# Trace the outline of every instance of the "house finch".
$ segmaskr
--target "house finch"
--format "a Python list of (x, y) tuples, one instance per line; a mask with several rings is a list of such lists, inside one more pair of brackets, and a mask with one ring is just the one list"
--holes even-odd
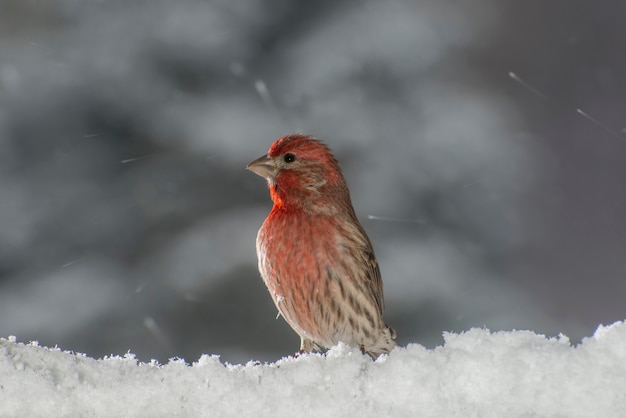
[(322, 351), (340, 342), (357, 347), (374, 357), (390, 351), (395, 345), (395, 331), (385, 324), (382, 317), (384, 301), (380, 270), (368, 237), (356, 217), (347, 186), (337, 160), (326, 145), (310, 136), (294, 134), (277, 139), (271, 146), (268, 153), (250, 163), (246, 168), (267, 179), (274, 206), (258, 232), (256, 246), (260, 273), (280, 313), (301, 339), (300, 352)]

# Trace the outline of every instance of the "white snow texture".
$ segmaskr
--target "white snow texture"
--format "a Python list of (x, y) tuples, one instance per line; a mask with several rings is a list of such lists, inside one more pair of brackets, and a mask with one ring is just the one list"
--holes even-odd
[(83, 355), (17, 342), (14, 337), (0, 340), (0, 416), (58, 416), (120, 416), (143, 417), (164, 416), (311, 417), (350, 416), (491, 417), (617, 417), (626, 415), (626, 321), (607, 326), (600, 326), (592, 337), (586, 338), (577, 346), (572, 346), (567, 337), (547, 338), (529, 331), (494, 332), (484, 329), (472, 329), (461, 334), (445, 333), (445, 345), (430, 350), (416, 344), (397, 349), (375, 361), (344, 345), (336, 346), (325, 355), (315, 354), (284, 358), (272, 364), (248, 363), (244, 365), (223, 364), (217, 356), (204, 355), (191, 366), (176, 358), (165, 365), (138, 362), (132, 354), (96, 360)]

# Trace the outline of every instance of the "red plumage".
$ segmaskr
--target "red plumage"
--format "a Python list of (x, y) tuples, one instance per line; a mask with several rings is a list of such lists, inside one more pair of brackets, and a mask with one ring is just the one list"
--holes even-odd
[(274, 205), (257, 236), (257, 251), (260, 273), (280, 313), (301, 338), (301, 351), (323, 350), (341, 342), (358, 347), (375, 357), (392, 349), (395, 345), (395, 331), (387, 326), (382, 318), (384, 304), (382, 282), (378, 265), (370, 241), (355, 215), (346, 183), (338, 163), (327, 146), (310, 136), (294, 134), (280, 138), (272, 144), (268, 153), (248, 165), (248, 169), (267, 179)]

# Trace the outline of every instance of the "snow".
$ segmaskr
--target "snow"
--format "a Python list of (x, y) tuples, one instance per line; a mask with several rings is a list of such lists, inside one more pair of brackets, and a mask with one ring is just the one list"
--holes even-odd
[(96, 359), (58, 349), (17, 342), (15, 336), (0, 340), (0, 416), (233, 416), (300, 417), (343, 416), (500, 417), (622, 417), (626, 409), (626, 321), (607, 326), (600, 326), (592, 337), (585, 338), (578, 346), (572, 346), (566, 336), (550, 338), (527, 331), (490, 332), (486, 329), (472, 329), (460, 334), (444, 333), (444, 346), (427, 349), (417, 343), (398, 348), (375, 361), (357, 351), (342, 345), (332, 348), (326, 355), (312, 354), (284, 358), (274, 363), (262, 364), (253, 361), (240, 365), (223, 364), (217, 355), (204, 355), (191, 365), (180, 359), (172, 359), (166, 364), (140, 362), (131, 354)]

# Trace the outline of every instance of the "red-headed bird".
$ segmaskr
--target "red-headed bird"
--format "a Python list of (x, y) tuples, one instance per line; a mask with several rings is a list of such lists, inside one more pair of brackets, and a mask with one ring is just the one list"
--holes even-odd
[(382, 317), (384, 304), (381, 274), (371, 243), (355, 214), (348, 189), (338, 162), (326, 145), (310, 136), (294, 134), (277, 139), (271, 146), (268, 153), (250, 163), (246, 168), (267, 180), (274, 205), (259, 231), (256, 243), (259, 271), (280, 313), (301, 339), (300, 352), (322, 351), (340, 342), (357, 347), (375, 357), (388, 352), (395, 346), (395, 331), (385, 324)]

